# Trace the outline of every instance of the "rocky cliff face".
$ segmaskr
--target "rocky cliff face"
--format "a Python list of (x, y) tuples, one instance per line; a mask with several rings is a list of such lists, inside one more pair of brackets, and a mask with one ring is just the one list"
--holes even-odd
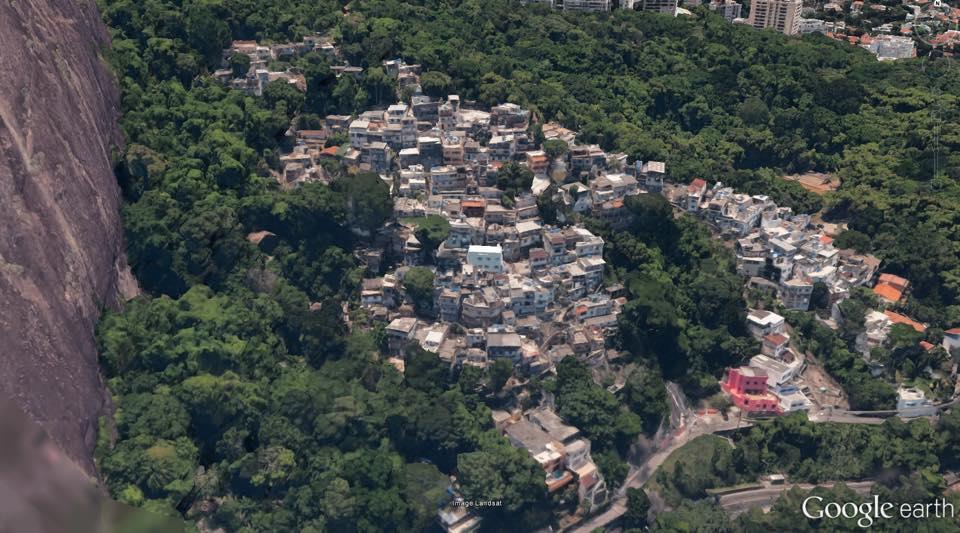
[(100, 53), (109, 41), (93, 0), (33, 0), (0, 2), (0, 146), (0, 392), (8, 396), (48, 431), (74, 461), (89, 473), (94, 473), (91, 453), (96, 439), (97, 417), (110, 401), (98, 370), (93, 330), (101, 309), (117, 303), (137, 290), (125, 264), (119, 215), (120, 195), (111, 166), (111, 152), (121, 141), (117, 124), (119, 94)]

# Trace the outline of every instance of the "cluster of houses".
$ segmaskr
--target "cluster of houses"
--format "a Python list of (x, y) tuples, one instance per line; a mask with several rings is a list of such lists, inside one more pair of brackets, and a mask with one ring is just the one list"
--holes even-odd
[(618, 1), (612, 0), (525, 0), (525, 3), (537, 3), (544, 4), (554, 9), (569, 11), (607, 12), (617, 9), (622, 9), (644, 11), (676, 15), (678, 11), (678, 0), (622, 0)]
[[(339, 157), (347, 166), (378, 173), (392, 188), (395, 220), (374, 237), (373, 247), (361, 253), (370, 271), (379, 272), (388, 257), (398, 266), (381, 276), (362, 280), (361, 305), (372, 319), (384, 324), (390, 363), (403, 372), (405, 348), (415, 342), (453, 367), (471, 366), (484, 368), (498, 360), (510, 361), (518, 376), (536, 376), (551, 371), (562, 358), (574, 355), (595, 366), (607, 361), (607, 338), (615, 332), (618, 314), (625, 303), (622, 286), (604, 287), (604, 240), (583, 227), (571, 224), (547, 225), (540, 216), (534, 187), (509, 199), (496, 186), (498, 174), (509, 161), (530, 170), (537, 180), (562, 183), (568, 176), (594, 175), (588, 187), (581, 184), (600, 204), (637, 193), (635, 177), (605, 174), (609, 161), (602, 149), (576, 146), (573, 133), (553, 124), (544, 128), (544, 138), (567, 141), (570, 151), (556, 164), (568, 171), (550, 173), (554, 164), (530, 134), (530, 112), (510, 102), (484, 110), (463, 107), (456, 94), (439, 101), (416, 93), (409, 103), (397, 103), (384, 110), (364, 112), (347, 124), (350, 148)], [(590, 443), (545, 405), (529, 411), (494, 412), (496, 427), (516, 446), (526, 449), (544, 469), (546, 486), (551, 493), (576, 482), (578, 498), (589, 507), (606, 500), (606, 486), (590, 456)], [(432, 312), (415, 312), (412, 298), (404, 292), (404, 280), (412, 268), (426, 265), (434, 272)], [(428, 250), (416, 235), (426, 216), (442, 217), (450, 227), (446, 238)], [(441, 510), (441, 521), (450, 531), (477, 524), (474, 515), (455, 506)], [(632, 188), (621, 183), (632, 180)]]
[[(953, 56), (960, 41), (960, 32), (956, 29), (960, 20), (960, 10), (941, 0), (922, 0), (904, 1), (901, 11), (892, 11), (896, 6), (886, 5), (880, 2), (854, 0), (850, 1), (831, 1), (818, 5), (809, 18), (801, 19), (800, 33), (822, 33), (834, 39), (850, 42), (871, 51), (882, 61), (912, 58), (918, 56), (916, 43), (919, 39), (939, 54)], [(882, 23), (876, 24), (878, 17)]]
[[(785, 328), (785, 318), (777, 313), (765, 310), (753, 310), (747, 316), (748, 331), (761, 343), (761, 353), (751, 358), (749, 364), (729, 369), (721, 383), (722, 390), (729, 396), (731, 403), (745, 413), (764, 415), (778, 415), (812, 408), (813, 404), (804, 393), (800, 378), (805, 367), (804, 356), (790, 348), (790, 337)], [(934, 415), (937, 408), (923, 391), (914, 387), (900, 386), (898, 390), (897, 414), (905, 418)], [(879, 313), (888, 330), (891, 323), (906, 323), (916, 328), (923, 326), (902, 315), (887, 310), (887, 314)], [(873, 331), (870, 322), (875, 319), (868, 316), (868, 332)], [(954, 336), (960, 339), (960, 327)], [(945, 346), (951, 337), (947, 335), (944, 340)], [(933, 349), (931, 345), (924, 349)]]
[[(804, 356), (790, 349), (790, 337), (785, 328), (785, 317), (767, 310), (753, 310), (747, 316), (747, 329), (761, 344), (761, 354), (752, 357), (748, 365), (729, 369), (721, 385), (734, 404), (745, 413), (780, 414), (809, 409), (812, 404), (803, 393), (797, 379), (804, 370)], [(873, 350), (886, 344), (892, 327), (897, 324), (908, 326), (919, 333), (926, 333), (927, 326), (905, 315), (887, 308), (904, 302), (909, 285), (907, 279), (891, 274), (880, 274), (872, 290), (880, 303), (880, 310), (867, 310), (863, 330), (856, 339), (856, 347), (876, 376), (885, 371), (882, 363), (873, 358)], [(936, 413), (936, 407), (920, 388), (900, 386), (898, 390), (897, 414), (902, 417), (929, 416)], [(960, 355), (960, 328), (953, 328), (944, 332), (942, 347), (946, 354)], [(842, 311), (837, 301), (831, 309), (831, 321), (835, 324), (843, 321)], [(919, 341), (919, 347), (927, 352), (937, 347), (928, 341)], [(942, 370), (928, 367), (925, 372), (937, 379)], [(954, 364), (951, 375), (956, 376), (957, 370)]]
[(430, 194), (463, 193), (469, 181), (482, 185), (495, 176), (497, 167), (535, 148), (528, 134), (529, 112), (514, 104), (502, 104), (487, 111), (462, 107), (459, 96), (453, 94), (441, 100), (418, 92), (408, 101), (391, 105), (385, 110), (367, 111), (348, 125), (350, 147), (344, 162), (372, 172), (384, 173), (400, 168), (403, 196), (416, 196), (426, 190), (426, 177), (430, 177)]
[[(289, 61), (307, 52), (320, 51), (332, 57), (337, 57), (337, 50), (330, 39), (317, 35), (305, 36), (302, 42), (294, 43), (262, 44), (252, 40), (234, 40), (229, 48), (223, 50), (220, 69), (214, 71), (214, 77), (231, 87), (251, 95), (261, 96), (266, 86), (271, 82), (282, 79), (292, 84), (302, 91), (306, 91), (306, 81), (303, 73), (294, 68), (287, 68), (281, 71), (270, 70), (271, 63)], [(250, 63), (248, 72), (234, 72), (230, 65), (231, 58), (237, 54), (249, 57)]]
[(674, 205), (702, 218), (722, 235), (736, 240), (736, 260), (738, 273), (750, 279), (750, 285), (775, 291), (786, 309), (806, 311), (810, 308), (814, 285), (819, 282), (826, 284), (830, 305), (848, 297), (852, 287), (871, 283), (881, 262), (876, 257), (834, 247), (832, 238), (812, 223), (809, 215), (793, 214), (790, 208), (779, 207), (767, 196), (739, 194), (719, 182), (710, 188), (703, 179), (696, 179), (684, 187), (672, 187), (666, 194)]
[[(892, 328), (896, 325), (906, 326), (921, 334), (926, 334), (928, 326), (892, 308), (905, 304), (909, 290), (909, 280), (893, 274), (885, 273), (879, 275), (877, 281), (872, 290), (879, 304), (878, 308), (868, 310), (864, 318), (864, 329), (857, 337), (855, 343), (856, 348), (864, 358), (874, 375), (880, 375), (886, 370), (883, 363), (874, 357), (874, 350), (886, 345)], [(944, 352), (944, 362), (949, 362), (948, 356), (960, 356), (960, 328), (953, 328), (945, 331), (940, 345)], [(836, 304), (831, 310), (831, 319), (836, 323), (843, 323), (844, 317), (841, 308)], [(946, 372), (932, 366), (922, 369), (933, 378), (943, 377)], [(919, 343), (920, 348), (927, 352), (935, 350), (938, 346), (922, 339)], [(949, 373), (956, 377), (957, 370), (955, 364)]]
[[(874, 348), (885, 346), (893, 324), (905, 324), (920, 333), (926, 332), (926, 326), (890, 308), (904, 302), (909, 286), (908, 280), (892, 274), (877, 275), (881, 260), (871, 255), (834, 247), (832, 238), (812, 222), (809, 215), (793, 214), (789, 208), (779, 207), (766, 196), (739, 194), (719, 182), (709, 188), (704, 180), (696, 179), (686, 186), (667, 186), (664, 193), (674, 205), (705, 220), (721, 236), (735, 241), (737, 272), (748, 279), (749, 286), (775, 293), (784, 309), (805, 311), (810, 309), (815, 284), (822, 283), (826, 291), (819, 296), (827, 301), (818, 303), (829, 307), (833, 327), (843, 321), (840, 303), (850, 297), (852, 288), (876, 282), (872, 289), (881, 305), (880, 309), (867, 311), (863, 332), (856, 339), (857, 348), (876, 376), (884, 372), (883, 364), (872, 356)], [(748, 316), (748, 327), (763, 344), (763, 353), (752, 358), (749, 365), (729, 370), (722, 386), (733, 402), (745, 412), (780, 413), (809, 408), (809, 402), (790, 381), (798, 377), (803, 365), (803, 357), (785, 348), (790, 338), (783, 330), (784, 317), (768, 311), (755, 311)], [(957, 348), (960, 332), (958, 328), (945, 333), (943, 347), (948, 353)], [(903, 411), (908, 416), (916, 416), (924, 410), (910, 408)], [(934, 344), (924, 341), (919, 344), (925, 350), (934, 350)], [(940, 370), (931, 367), (927, 372), (936, 378)], [(912, 398), (917, 393), (909, 391), (902, 394)]]
[[(625, 227), (630, 221), (629, 211), (624, 204), (627, 197), (647, 193), (660, 193), (665, 189), (666, 169), (664, 162), (654, 161), (638, 161), (633, 165), (627, 166), (623, 172), (610, 171), (611, 168), (623, 168), (624, 164), (620, 159), (620, 154), (614, 154), (606, 167), (591, 166), (585, 187), (579, 180), (566, 183), (560, 187), (561, 198), (564, 205), (574, 213), (587, 215), (607, 223), (613, 228), (618, 229)], [(570, 152), (571, 170), (577, 171), (582, 169), (582, 162), (579, 168), (575, 159), (588, 150), (595, 152), (600, 148), (595, 146), (584, 146)], [(600, 151), (600, 157), (608, 157)]]
[[(307, 90), (306, 79), (300, 69), (288, 65), (291, 61), (302, 55), (312, 52), (319, 52), (330, 58), (334, 63), (329, 68), (338, 78), (344, 75), (358, 77), (364, 72), (363, 68), (342, 61), (339, 50), (330, 37), (317, 34), (305, 36), (301, 42), (266, 44), (251, 40), (233, 40), (229, 48), (222, 50), (221, 67), (212, 74), (218, 81), (252, 96), (262, 96), (264, 88), (271, 82), (278, 80), (285, 80), (303, 92)], [(420, 65), (409, 65), (400, 58), (382, 61), (383, 71), (398, 82), (398, 90), (419, 87)], [(250, 65), (246, 72), (235, 72), (231, 64), (231, 59), (237, 55), (248, 56)], [(272, 67), (279, 67), (284, 70), (272, 70)]]
[[(690, 16), (692, 8), (704, 5), (730, 22), (748, 25), (758, 29), (770, 29), (789, 35), (819, 33), (868, 49), (882, 61), (911, 58), (917, 56), (916, 39), (921, 39), (929, 46), (946, 55), (953, 55), (960, 40), (960, 32), (956, 28), (960, 21), (960, 10), (941, 0), (915, 0), (904, 2), (907, 12), (902, 21), (890, 16), (892, 7), (881, 2), (860, 0), (834, 0), (805, 7), (802, 0), (755, 0), (749, 3), (749, 14), (743, 15), (744, 4), (735, 0), (684, 0), (681, 8), (676, 0), (626, 0), (618, 2), (611, 0), (526, 0), (526, 3), (542, 3), (559, 10), (604, 12), (616, 9), (624, 9)], [(887, 22), (874, 26), (870, 25), (877, 15)]]
[(534, 219), (512, 226), (519, 238), (508, 245), (502, 240), (503, 230), (483, 231), (484, 226), (500, 226), (479, 219), (466, 223), (442, 243), (435, 262), (434, 293), (435, 323), (416, 317), (402, 295), (403, 279), (412, 264), (423, 256), (411, 227), (400, 225), (397, 230), (407, 264), (379, 278), (364, 280), (361, 301), (372, 317), (389, 322), (386, 329), (392, 351), (399, 353), (408, 342), (416, 341), (454, 366), (465, 365), (484, 367), (495, 358), (508, 358), (527, 373), (538, 374), (549, 371), (558, 360), (572, 353), (587, 359), (602, 358), (605, 352), (605, 339), (616, 326), (616, 318), (624, 302), (620, 287), (603, 288), (603, 240), (581, 227), (543, 227)]
[[(591, 442), (582, 436), (579, 429), (567, 424), (549, 406), (539, 406), (524, 412), (516, 411), (493, 410), (492, 417), (495, 427), (513, 446), (525, 449), (531, 457), (544, 471), (544, 482), (549, 494), (573, 487), (580, 502), (588, 508), (594, 508), (609, 500), (609, 492), (604, 479), (591, 456)], [(474, 502), (464, 502), (455, 480), (449, 489), (452, 499), (438, 510), (438, 522), (447, 533), (470, 533), (479, 529), (483, 518), (471, 511), (478, 505)]]
[(591, 442), (581, 436), (578, 428), (568, 425), (549, 407), (542, 406), (523, 412), (493, 411), (492, 416), (496, 427), (516, 447), (526, 449), (534, 460), (544, 469), (547, 488), (551, 494), (575, 482), (579, 499), (591, 508), (606, 501), (608, 493), (604, 480), (590, 454)]
[[(530, 112), (510, 102), (480, 110), (451, 95), (443, 99), (426, 96), (416, 86), (410, 100), (354, 116), (328, 115), (321, 130), (298, 130), (294, 151), (282, 157), (284, 183), (325, 178), (319, 162), (328, 157), (354, 170), (376, 172), (390, 187), (394, 208), (393, 221), (371, 237), (371, 246), (357, 253), (375, 277), (362, 280), (361, 305), (371, 319), (384, 324), (390, 363), (403, 373), (405, 348), (414, 342), (454, 368), (468, 366), (483, 368), (498, 360), (510, 360), (517, 375), (506, 384), (508, 390), (524, 377), (548, 374), (563, 357), (577, 356), (595, 368), (620, 355), (607, 347), (607, 339), (616, 332), (618, 314), (626, 303), (621, 286), (604, 287), (604, 239), (560, 216), (556, 225), (542, 220), (537, 198), (555, 185), (554, 197), (572, 211), (622, 227), (629, 221), (628, 196), (661, 193), (678, 209), (702, 218), (723, 236), (736, 241), (737, 270), (755, 286), (773, 289), (786, 309), (808, 310), (815, 283), (822, 282), (834, 310), (853, 287), (874, 281), (880, 262), (874, 257), (835, 248), (830, 238), (805, 215), (797, 215), (761, 195), (743, 195), (720, 183), (710, 186), (701, 178), (683, 186), (668, 182), (664, 162), (640, 160), (628, 166), (625, 154), (609, 154), (596, 145), (576, 145), (575, 133), (556, 124), (541, 124), (542, 139), (564, 141), (566, 152), (551, 158), (533, 133)], [(592, 507), (608, 498), (605, 484), (590, 456), (590, 443), (544, 404), (531, 410), (495, 411), (494, 424), (515, 446), (524, 448), (544, 468), (544, 483), (551, 492), (575, 484), (581, 503)], [(784, 413), (811, 408), (811, 403), (797, 387), (805, 358), (790, 348), (783, 317), (769, 311), (753, 311), (748, 318), (748, 328), (763, 345), (747, 366), (730, 369), (721, 385), (736, 406), (748, 413)], [(404, 291), (404, 279), (412, 268), (426, 265), (433, 273), (432, 307), (427, 311)], [(450, 531), (468, 531), (479, 526), (479, 518), (463, 506), (442, 508), (439, 521)], [(496, 185), (509, 163), (511, 173), (523, 167), (534, 175), (532, 187), (509, 196)], [(441, 217), (450, 227), (445, 239), (426, 248), (416, 230), (428, 217)], [(907, 283), (883, 275), (874, 290), (892, 302), (899, 301)], [(417, 76), (418, 68), (395, 61), (390, 68), (391, 75)], [(334, 134), (348, 141), (341, 146), (324, 147)], [(945, 338), (960, 345), (960, 331)]]
[(729, 395), (732, 403), (745, 413), (781, 414), (808, 409), (813, 405), (800, 389), (796, 381), (804, 369), (804, 356), (789, 347), (790, 338), (785, 329), (786, 322), (783, 316), (767, 310), (754, 310), (747, 315), (747, 326), (752, 336), (761, 342), (761, 353), (752, 357), (748, 365), (728, 369), (721, 388)]

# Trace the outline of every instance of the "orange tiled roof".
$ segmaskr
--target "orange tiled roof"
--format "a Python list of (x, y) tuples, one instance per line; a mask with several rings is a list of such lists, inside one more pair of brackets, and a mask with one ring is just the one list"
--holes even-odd
[(883, 313), (895, 324), (905, 324), (910, 326), (917, 331), (922, 333), (926, 331), (926, 326), (904, 315), (888, 310)]
[(786, 343), (789, 339), (785, 336), (779, 333), (773, 333), (765, 336), (764, 339), (772, 344), (776, 345), (780, 345)]
[(878, 296), (890, 302), (898, 302), (902, 297), (903, 292), (887, 282), (880, 282), (873, 288), (873, 292)]
[(928, 351), (935, 348), (935, 345), (926, 341), (920, 341), (919, 345), (926, 351)]

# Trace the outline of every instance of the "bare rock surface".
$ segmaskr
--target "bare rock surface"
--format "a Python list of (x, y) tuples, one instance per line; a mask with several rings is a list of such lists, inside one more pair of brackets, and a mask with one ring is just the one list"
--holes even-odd
[(93, 329), (103, 308), (117, 305), (138, 290), (126, 266), (119, 212), (120, 194), (111, 166), (111, 153), (122, 141), (117, 124), (119, 93), (100, 52), (110, 42), (93, 0), (13, 0), (0, 3), (0, 132), (0, 391), (11, 397), (18, 406), (45, 429), (73, 461), (90, 474), (95, 473), (91, 453), (96, 441), (97, 419), (109, 406), (109, 398), (98, 369)]

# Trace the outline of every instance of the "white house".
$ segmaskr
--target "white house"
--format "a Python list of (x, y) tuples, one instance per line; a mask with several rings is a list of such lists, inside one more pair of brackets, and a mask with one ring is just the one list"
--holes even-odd
[(774, 333), (781, 333), (784, 328), (785, 321), (784, 317), (772, 312), (764, 310), (756, 310), (750, 312), (747, 316), (747, 321), (748, 329), (755, 338), (760, 339), (767, 335)]
[(468, 264), (479, 270), (498, 273), (504, 272), (503, 250), (500, 245), (493, 246), (475, 245), (470, 245), (467, 252), (467, 264)]
[(899, 388), (898, 393), (897, 409), (899, 417), (908, 418), (926, 416), (931, 416), (935, 414), (937, 410), (930, 400), (926, 399), (923, 391), (913, 388)]
[(797, 356), (789, 363), (771, 358), (765, 355), (756, 355), (750, 359), (750, 367), (758, 368), (764, 371), (767, 377), (767, 384), (771, 387), (777, 387), (786, 383), (792, 380), (798, 376), (803, 366), (803, 360)]
[(960, 328), (952, 328), (944, 332), (944, 337), (942, 343), (943, 348), (949, 353), (953, 354), (954, 353), (960, 351)]

